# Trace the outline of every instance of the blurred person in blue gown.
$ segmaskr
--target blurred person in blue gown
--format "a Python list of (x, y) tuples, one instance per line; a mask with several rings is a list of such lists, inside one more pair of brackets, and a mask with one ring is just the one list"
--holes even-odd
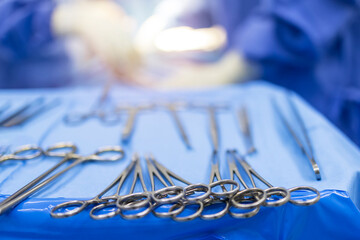
[[(360, 69), (360, 50), (357, 46), (360, 41), (360, 0), (300, 0), (296, 1), (284, 0), (199, 0), (201, 8), (192, 8), (194, 1), (189, 1), (189, 6), (179, 17), (182, 21), (199, 28), (208, 25), (221, 25), (226, 31), (228, 41), (224, 55), (218, 62), (198, 65), (190, 64), (171, 75), (167, 80), (154, 84), (157, 87), (166, 89), (208, 85), (214, 86), (226, 83), (238, 82), (248, 78), (249, 73), (258, 72), (257, 77), (296, 91), (332, 121), (358, 144), (360, 144)], [(0, 88), (21, 87), (53, 87), (68, 84), (73, 81), (72, 64), (60, 40), (64, 36), (76, 35), (85, 41), (93, 54), (98, 56), (111, 72), (130, 81), (137, 81), (136, 72), (140, 65), (141, 59), (133, 44), (131, 22), (125, 13), (112, 1), (70, 1), (63, 4), (57, 4), (50, 0), (2, 0), (0, 4)]]

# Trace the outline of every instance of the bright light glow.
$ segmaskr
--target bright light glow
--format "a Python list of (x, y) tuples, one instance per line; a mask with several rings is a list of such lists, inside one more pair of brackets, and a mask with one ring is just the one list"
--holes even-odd
[(196, 29), (190, 27), (182, 26), (183, 27), (178, 27), (167, 29), (159, 33), (155, 39), (154, 44), (157, 49), (161, 51), (168, 52), (174, 52), (197, 51), (213, 51), (220, 48), (224, 46), (226, 42), (226, 34), (223, 28), (216, 26), (210, 28), (206, 28)]

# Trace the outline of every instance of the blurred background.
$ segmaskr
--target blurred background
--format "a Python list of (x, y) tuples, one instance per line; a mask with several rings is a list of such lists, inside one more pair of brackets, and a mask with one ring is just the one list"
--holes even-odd
[(288, 0), (78, 0), (67, 1), (42, 0), (3, 0), (0, 4), (0, 88), (31, 88), (83, 86), (87, 85), (122, 84), (165, 91), (183, 89), (199, 89), (241, 83), (260, 79), (295, 91), (342, 130), (356, 143), (360, 144), (360, 121), (359, 117), (360, 89), (360, 73), (358, 66), (360, 59), (360, 50), (357, 46), (360, 39), (360, 5), (358, 0), (300, 0), (295, 2)]

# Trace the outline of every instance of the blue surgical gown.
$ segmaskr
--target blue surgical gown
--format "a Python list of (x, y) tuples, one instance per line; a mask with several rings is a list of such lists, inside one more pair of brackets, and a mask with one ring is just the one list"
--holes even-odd
[[(263, 78), (274, 83), (284, 86), (299, 93), (360, 145), (360, 50), (358, 46), (360, 42), (360, 0), (206, 0), (214, 22), (221, 24), (226, 28), (229, 38), (229, 46), (239, 51), (252, 61), (260, 65), (263, 70)], [(56, 86), (63, 85), (71, 81), (69, 62), (63, 48), (53, 36), (50, 26), (50, 18), (55, 4), (50, 0), (1, 0), (0, 5), (0, 87), (27, 87)]]
[(229, 0), (213, 0), (209, 2), (215, 21), (225, 26), (229, 37), (230, 47), (236, 49), (252, 61), (260, 65), (264, 79), (296, 91), (327, 117), (356, 142), (360, 146), (360, 1), (355, 0)]
[(59, 40), (54, 37), (51, 31), (50, 20), (55, 4), (52, 0), (0, 0), (0, 88), (35, 87), (55, 87), (67, 84), (72, 80), (71, 65), (60, 39)]

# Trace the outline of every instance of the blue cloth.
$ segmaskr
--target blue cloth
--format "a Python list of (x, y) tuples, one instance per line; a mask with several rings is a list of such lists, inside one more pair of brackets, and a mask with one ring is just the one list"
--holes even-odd
[(4, 0), (0, 2), (0, 88), (52, 87), (61, 86), (69, 83), (71, 79), (70, 70), (71, 70), (68, 58), (60, 41), (54, 38), (50, 26), (51, 22), (50, 19), (55, 5), (53, 0)]
[[(319, 239), (356, 239), (360, 230), (360, 213), (356, 206), (360, 207), (360, 153), (358, 148), (322, 116), (302, 100), (295, 95), (294, 100), (304, 121), (314, 148), (314, 153), (321, 169), (322, 181), (317, 181), (307, 161), (275, 113), (270, 99), (276, 99), (285, 115), (293, 125), (295, 124), (285, 99), (285, 90), (263, 82), (255, 82), (243, 86), (227, 87), (204, 91), (161, 93), (139, 89), (121, 88), (112, 88), (111, 94), (113, 103), (160, 101), (168, 99), (182, 99), (195, 103), (229, 103), (233, 111), (220, 111), (217, 116), (220, 128), (220, 172), (225, 179), (230, 176), (223, 151), (229, 148), (236, 148), (242, 153), (245, 149), (234, 114), (238, 106), (246, 104), (256, 147), (259, 152), (247, 159), (259, 174), (275, 186), (292, 187), (302, 185), (313, 186), (322, 191), (321, 201), (312, 207), (299, 207), (289, 204), (275, 208), (262, 208), (257, 216), (249, 219), (234, 219), (229, 216), (213, 221), (197, 220), (185, 223), (178, 223), (168, 219), (158, 219), (151, 215), (139, 220), (126, 221), (118, 217), (102, 221), (91, 220), (86, 211), (74, 217), (65, 219), (53, 219), (48, 215), (52, 207), (70, 199), (87, 199), (96, 195), (118, 175), (130, 161), (131, 154), (137, 150), (141, 155), (151, 153), (164, 165), (189, 181), (207, 183), (210, 172), (211, 145), (207, 117), (204, 111), (196, 110), (184, 110), (179, 113), (194, 150), (187, 150), (182, 141), (168, 112), (161, 110), (142, 112), (137, 120), (135, 131), (130, 144), (125, 146), (127, 157), (119, 162), (106, 164), (90, 163), (74, 169), (66, 174), (60, 179), (21, 204), (12, 212), (0, 217), (0, 233), (1, 239), (35, 238), (40, 239), (81, 238), (91, 239), (108, 238), (119, 236), (124, 238), (175, 239)], [(2, 138), (8, 139), (11, 151), (23, 143), (34, 143), (46, 147), (60, 141), (73, 141), (78, 145), (80, 154), (92, 153), (98, 147), (119, 144), (120, 133), (125, 124), (126, 116), (122, 117), (121, 123), (110, 126), (103, 125), (96, 118), (76, 127), (63, 125), (62, 118), (65, 113), (75, 110), (85, 111), (90, 108), (101, 92), (101, 88), (72, 89), (0, 91), (0, 102), (9, 99), (18, 104), (38, 96), (44, 96), (48, 98), (61, 97), (63, 104), (39, 117), (27, 125), (13, 129), (0, 129)], [(29, 161), (6, 163), (2, 164), (0, 170), (0, 198), (9, 195), (60, 160), (50, 158), (40, 158)], [(145, 182), (150, 188), (150, 181), (142, 161), (145, 177)], [(126, 186), (121, 193), (130, 190)], [(125, 185), (130, 186), (129, 180)]]
[[(313, 1), (309, 0), (294, 1), (282, 0), (264, 0), (251, 10), (251, 15), (238, 23), (233, 22), (237, 27), (228, 28), (230, 37), (234, 47), (244, 53), (247, 58), (261, 65), (264, 79), (296, 91), (333, 122), (359, 145), (360, 141), (360, 73), (359, 69), (360, 57), (360, 50), (358, 46), (360, 39), (360, 1), (328, 0)], [(239, 4), (229, 0), (226, 9), (232, 8), (232, 13)], [(223, 18), (228, 19), (228, 15), (222, 14)]]

